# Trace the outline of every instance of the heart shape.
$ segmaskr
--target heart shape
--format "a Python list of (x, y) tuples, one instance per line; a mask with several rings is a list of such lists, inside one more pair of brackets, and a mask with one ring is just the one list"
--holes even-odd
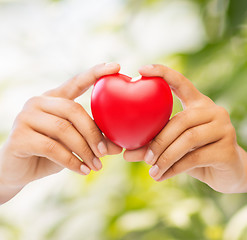
[(163, 78), (157, 77), (143, 77), (136, 81), (130, 81), (133, 79), (123, 74), (114, 74), (101, 77), (95, 84), (91, 96), (91, 108), (93, 117), (97, 125), (104, 134), (108, 138), (113, 142), (118, 145), (129, 150), (136, 149), (145, 145), (151, 141), (164, 127), (168, 121), (172, 112), (173, 100), (171, 91), (169, 85), (165, 82)]

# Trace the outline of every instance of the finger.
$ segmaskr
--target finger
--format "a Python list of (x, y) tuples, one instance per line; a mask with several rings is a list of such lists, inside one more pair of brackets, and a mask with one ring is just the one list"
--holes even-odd
[(43, 97), (42, 101), (39, 101), (39, 106), (41, 110), (45, 112), (56, 116), (63, 119), (67, 120), (72, 123), (77, 130), (84, 138), (94, 153), (98, 157), (102, 157), (107, 154), (108, 151), (105, 139), (101, 132), (95, 123), (81, 105), (73, 101), (61, 98)]
[(223, 129), (218, 126), (219, 125), (214, 122), (202, 125), (192, 128), (186, 131), (167, 148), (161, 155), (158, 159), (156, 163), (150, 170), (150, 176), (155, 179), (159, 179), (170, 167), (189, 152), (211, 143), (216, 142), (220, 140), (224, 134)]
[(195, 108), (192, 110), (185, 110), (177, 114), (169, 121), (164, 129), (152, 140), (146, 153), (144, 159), (147, 164), (153, 165), (164, 150), (173, 142), (184, 132), (188, 129), (201, 125), (206, 124), (212, 121), (215, 115), (215, 109), (211, 108)]
[(143, 161), (144, 159), (144, 157), (148, 147), (146, 146), (140, 148), (139, 149), (133, 150), (127, 150), (125, 151), (123, 156), (126, 161), (131, 162), (136, 162)]
[[(33, 179), (39, 179), (44, 177), (50, 175), (60, 172), (64, 167), (56, 163), (45, 157), (39, 157), (39, 167), (35, 169), (34, 176), (33, 174)], [(83, 173), (83, 175), (87, 175), (85, 174)]]
[(106, 146), (107, 144), (108, 154), (111, 155), (120, 154), (122, 151), (122, 147), (119, 146), (114, 143), (107, 138), (105, 136)]
[(84, 92), (92, 85), (101, 77), (105, 75), (113, 74), (119, 72), (120, 68), (119, 64), (115, 63), (110, 63), (106, 64), (100, 64), (95, 66), (86, 72), (78, 75), (76, 76), (59, 87), (55, 89), (49, 91), (44, 94), (44, 95), (48, 96), (59, 97), (68, 99), (72, 100), (76, 98), (82, 94)]
[(196, 178), (200, 180), (204, 179), (205, 171), (204, 167), (208, 167), (212, 165), (213, 164), (209, 161), (214, 158), (212, 157), (214, 156), (209, 156), (210, 152), (209, 148), (211, 148), (211, 144), (202, 148), (200, 148), (187, 154), (177, 162), (168, 169), (157, 181), (159, 181), (160, 182), (173, 177), (184, 172), (188, 172), (194, 170), (192, 169), (196, 169)]
[(102, 164), (98, 158), (94, 154), (83, 137), (80, 134), (74, 127), (71, 123), (63, 119), (50, 114), (37, 112), (33, 112), (32, 116), (28, 121), (27, 119), (27, 124), (34, 130), (42, 134), (57, 140), (65, 146), (69, 151), (77, 154), (90, 169), (97, 171), (102, 168)]
[(65, 168), (67, 168), (71, 170), (80, 174), (87, 175), (90, 173), (90, 169), (84, 164), (73, 154), (61, 144), (50, 138), (36, 132), (36, 133), (32, 135), (32, 140), (30, 143), (30, 150), (32, 155), (43, 157), (47, 158), (59, 165)]
[(185, 106), (187, 106), (192, 103), (193, 103), (198, 100), (203, 96), (195, 87), (191, 82), (180, 73), (170, 68), (163, 65), (160, 65), (156, 64), (158, 65), (148, 65), (144, 66), (139, 69), (139, 73), (144, 76), (156, 76), (164, 78), (164, 79), (169, 85), (178, 98), (180, 99)]

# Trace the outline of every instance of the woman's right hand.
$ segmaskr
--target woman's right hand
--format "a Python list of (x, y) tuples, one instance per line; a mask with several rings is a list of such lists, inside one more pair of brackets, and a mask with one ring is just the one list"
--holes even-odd
[[(66, 168), (83, 175), (89, 174), (91, 170), (97, 171), (102, 168), (102, 164), (99, 158), (107, 154), (118, 154), (123, 150), (111, 142), (103, 136), (93, 120), (83, 108), (80, 104), (77, 103), (73, 100), (84, 93), (99, 78), (104, 75), (117, 73), (120, 69), (119, 65), (114, 63), (97, 65), (88, 71), (75, 77), (57, 88), (49, 91), (40, 96), (31, 98), (24, 106), (22, 110), (15, 120), (11, 133), (1, 150), (0, 155), (0, 187), (15, 189), (20, 189), (33, 180), (41, 178), (58, 172), (64, 168)], [(78, 155), (83, 161), (83, 162), (77, 157)]]

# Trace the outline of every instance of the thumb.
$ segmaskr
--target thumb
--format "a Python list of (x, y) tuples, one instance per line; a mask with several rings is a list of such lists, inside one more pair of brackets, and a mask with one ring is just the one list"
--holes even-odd
[(203, 96), (190, 81), (186, 78), (180, 73), (170, 68), (163, 65), (156, 64), (154, 65), (148, 65), (144, 66), (139, 69), (139, 72), (141, 75), (149, 77), (154, 76), (162, 77), (169, 85), (172, 90), (175, 94), (182, 102), (185, 106), (188, 106), (198, 100)]
[(116, 63), (106, 63), (108, 64), (103, 63), (105, 64), (100, 64), (93, 67), (84, 73), (82, 73), (74, 77), (63, 84), (57, 88), (51, 90), (43, 94), (45, 95), (55, 97), (59, 97), (68, 99), (73, 100), (78, 97), (84, 92), (92, 85), (102, 76), (111, 74), (118, 73), (120, 69), (120, 65)]

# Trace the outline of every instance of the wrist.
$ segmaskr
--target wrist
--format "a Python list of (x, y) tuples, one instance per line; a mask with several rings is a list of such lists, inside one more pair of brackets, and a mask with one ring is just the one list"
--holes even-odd
[(12, 198), (18, 193), (22, 190), (23, 186), (13, 186), (4, 184), (0, 179), (0, 204), (3, 204), (10, 200)]
[(246, 151), (239, 146), (238, 145), (239, 153), (240, 161), (242, 162), (243, 170), (243, 174), (238, 186), (238, 187), (235, 192), (238, 193), (246, 193), (247, 191), (247, 155)]
[[(8, 201), (12, 198), (18, 193), (21, 191), (24, 186), (16, 185), (11, 184), (6, 181), (3, 176), (5, 175), (2, 173), (1, 172), (3, 171), (0, 171), (0, 205)], [(0, 149), (0, 164), (2, 160), (3, 162), (4, 156), (4, 147), (3, 145)]]

